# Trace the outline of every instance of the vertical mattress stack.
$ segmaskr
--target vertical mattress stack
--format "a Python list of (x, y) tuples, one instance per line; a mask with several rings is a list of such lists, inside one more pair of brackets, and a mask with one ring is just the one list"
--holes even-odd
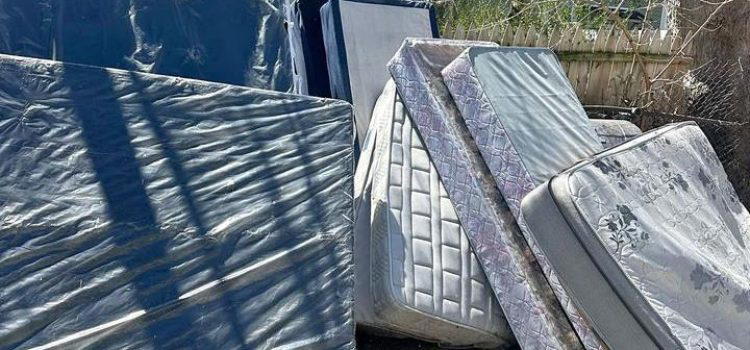
[[(390, 63), (389, 68), (411, 118), (422, 137), (449, 196), (456, 208), (457, 215), (487, 276), (493, 291), (520, 345), (525, 348), (566, 348), (578, 346), (579, 340), (547, 280), (536, 262), (528, 244), (523, 238), (513, 213), (505, 201), (466, 126), (463, 118), (440, 73), (470, 47), (479, 46), (485, 50), (499, 49), (477, 43), (443, 40), (408, 39)], [(534, 188), (531, 183), (522, 183), (517, 192), (529, 191)]]
[(421, 140), (412, 125), (398, 96), (388, 73), (387, 64), (407, 36), (437, 37), (437, 28), (432, 7), (424, 2), (398, 1), (367, 1), (333, 0), (322, 7), (321, 15), (332, 95), (353, 102), (358, 135), (362, 148), (357, 169), (357, 226), (355, 242), (355, 260), (357, 275), (355, 318), (358, 324), (394, 335), (409, 336), (440, 343), (447, 346), (475, 346), (491, 348), (513, 345), (513, 339), (490, 289), (485, 276), (456, 217), (455, 210), (444, 189)]
[(750, 232), (750, 215), (737, 198), (706, 138), (694, 124), (676, 124), (641, 135), (630, 123), (614, 121), (590, 123), (554, 55), (549, 50), (494, 47), (478, 43), (409, 38), (389, 64), (397, 92), (423, 143), (492, 289), (519, 344), (526, 349), (664, 349), (745, 348), (750, 345), (746, 330), (750, 280), (747, 276), (750, 254), (745, 244)]
[[(595, 132), (556, 58), (550, 50), (530, 48), (483, 48), (473, 47), (468, 49), (443, 70), (442, 74), (475, 144), (495, 183), (514, 216), (518, 220), (521, 200), (536, 186), (585, 157), (601, 151), (602, 147)], [(599, 347), (601, 342), (593, 333), (588, 322), (570, 302), (567, 294), (536, 242), (527, 233), (523, 221), (518, 221), (528, 246), (537, 258), (550, 286), (563, 307), (580, 340), (586, 345), (593, 348)]]

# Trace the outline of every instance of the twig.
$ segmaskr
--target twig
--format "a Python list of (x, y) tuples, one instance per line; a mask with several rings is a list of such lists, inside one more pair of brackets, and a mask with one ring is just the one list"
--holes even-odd
[[(639, 44), (632, 36), (630, 32), (624, 24), (619, 16), (619, 11), (625, 0), (622, 0), (614, 10), (610, 12), (610, 18), (615, 24), (624, 34), (626, 38), (630, 43), (633, 49), (634, 58), (637, 62), (641, 69), (647, 93), (647, 100), (650, 101), (652, 82), (651, 78), (648, 73), (644, 62), (639, 50)], [(601, 5), (605, 9), (606, 3), (602, 0)]]
[(689, 38), (684, 41), (680, 48), (672, 57), (665, 66), (659, 73), (654, 76), (654, 79), (657, 79), (661, 77), (678, 57), (683, 54), (686, 48), (707, 25), (720, 10), (726, 5), (734, 1), (735, 0), (727, 0), (720, 3), (701, 25), (697, 30), (693, 32)]

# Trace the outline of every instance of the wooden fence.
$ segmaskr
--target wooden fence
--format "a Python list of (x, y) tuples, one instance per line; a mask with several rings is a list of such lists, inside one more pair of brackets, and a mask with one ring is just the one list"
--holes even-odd
[(649, 103), (662, 110), (680, 110), (685, 93), (683, 84), (675, 82), (681, 81), (691, 62), (691, 48), (689, 44), (684, 45), (684, 38), (690, 35), (678, 35), (662, 30), (637, 30), (625, 32), (614, 28), (602, 28), (598, 30), (576, 28), (543, 32), (530, 28), (501, 27), (498, 25), (467, 29), (460, 26), (453, 28), (444, 28), (442, 37), (447, 38), (473, 40), (493, 41), (505, 46), (548, 47), (555, 51), (581, 101), (590, 105), (643, 106)]

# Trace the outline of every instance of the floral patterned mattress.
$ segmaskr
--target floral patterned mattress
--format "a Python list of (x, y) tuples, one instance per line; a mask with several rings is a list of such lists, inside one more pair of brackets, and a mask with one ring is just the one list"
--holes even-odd
[(662, 127), (588, 159), (555, 177), (532, 192), (522, 202), (522, 215), (574, 301), (592, 322), (597, 332), (611, 348), (720, 349), (749, 349), (750, 344), (750, 252), (747, 248), (750, 230), (750, 214), (740, 202), (717, 156), (699, 127), (693, 123), (681, 123)]

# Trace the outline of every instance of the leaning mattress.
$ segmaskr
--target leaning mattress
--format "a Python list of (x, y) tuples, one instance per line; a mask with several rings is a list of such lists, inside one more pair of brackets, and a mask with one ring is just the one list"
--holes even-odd
[(459, 221), (464, 229), (516, 338), (523, 348), (567, 348), (580, 343), (554, 294), (522, 235), (513, 215), (504, 200), (462, 120), (461, 115), (440, 75), (441, 71), (470, 46), (498, 47), (490, 43), (427, 39), (407, 39), (388, 65), (404, 104), (425, 145), (449, 196), (455, 207)]
[(367, 171), (369, 191), (357, 197), (367, 196), (370, 212), (358, 217), (356, 221), (369, 220), (368, 224), (356, 232), (355, 240), (358, 269), (357, 304), (355, 308), (355, 320), (361, 324), (451, 346), (473, 346), (493, 348), (514, 344), (513, 339), (481, 268), (459, 223), (453, 206), (423, 145), (411, 123), (397, 94), (395, 84), (389, 80), (374, 110), (368, 141), (360, 159), (357, 176)]
[(365, 137), (374, 105), (389, 77), (386, 66), (406, 37), (437, 37), (438, 33), (434, 10), (429, 2), (402, 0), (331, 0), (321, 8), (323, 32), (332, 97), (353, 102), (357, 134), (361, 143)]
[(535, 187), (576, 162), (603, 149), (598, 137), (555, 55), (548, 49), (504, 47), (500, 48), (469, 48), (443, 71), (443, 76), (471, 134), (499, 189), (519, 223), (529, 245), (584, 346), (590, 349), (600, 349), (605, 346), (592, 329), (591, 323), (570, 301), (567, 291), (561, 286), (556, 272), (525, 227), (526, 223), (519, 215), (521, 200)]
[(353, 149), (351, 107), (346, 103), (200, 81), (0, 55), (0, 299), (0, 349), (103, 348), (161, 349), (272, 349), (276, 348), (351, 349), (355, 348), (353, 319), (352, 208)]
[(522, 211), (530, 230), (559, 273), (562, 282), (576, 303), (590, 318), (598, 332), (612, 349), (749, 349), (748, 325), (750, 321), (750, 252), (746, 246), (750, 235), (750, 214), (740, 202), (708, 140), (694, 123), (681, 123), (663, 127), (586, 160), (546, 182), (523, 200)]
[(287, 0), (166, 1), (78, 0), (2, 0), (0, 4), (0, 53), (40, 58), (191, 78), (286, 92), (294, 91), (296, 75), (287, 28), (297, 25), (291, 18), (286, 18), (284, 8), (289, 6)]

